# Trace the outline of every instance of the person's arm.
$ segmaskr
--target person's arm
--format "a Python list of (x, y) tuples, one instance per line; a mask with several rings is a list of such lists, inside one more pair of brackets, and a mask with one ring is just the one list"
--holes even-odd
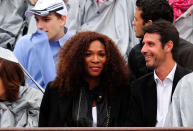
[(136, 82), (135, 82), (131, 84), (131, 89), (130, 98), (128, 103), (129, 103), (128, 119), (127, 127), (128, 126), (135, 127), (139, 127), (144, 125), (145, 124), (141, 121), (143, 120), (142, 115), (142, 106), (141, 108), (142, 103), (140, 101), (141, 97), (139, 93), (140, 91), (136, 89), (135, 84), (136, 86)]

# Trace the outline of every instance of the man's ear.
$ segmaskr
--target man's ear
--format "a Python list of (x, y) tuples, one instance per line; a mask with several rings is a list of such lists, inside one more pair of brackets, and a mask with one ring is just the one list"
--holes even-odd
[(148, 20), (147, 24), (148, 23), (152, 23), (152, 20)]
[(174, 45), (173, 41), (169, 40), (171, 41), (169, 41), (165, 44), (164, 49), (166, 52), (171, 52), (173, 48), (173, 43)]
[(148, 20), (146, 24), (145, 22), (145, 26), (151, 24), (152, 24), (152, 20)]
[(60, 17), (62, 18), (61, 19), (62, 23), (60, 24), (65, 25), (66, 23), (66, 16), (64, 15)]

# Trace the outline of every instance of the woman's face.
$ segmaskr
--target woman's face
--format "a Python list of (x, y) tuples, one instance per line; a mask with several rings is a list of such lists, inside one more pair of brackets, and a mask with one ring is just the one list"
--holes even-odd
[(92, 42), (91, 42), (89, 46), (87, 51), (85, 53), (85, 69), (87, 73), (88, 76), (91, 77), (96, 77), (100, 76), (102, 71), (103, 71), (104, 67), (105, 64), (107, 59), (106, 57), (106, 53), (104, 45), (99, 41), (97, 40)]
[(5, 94), (5, 88), (3, 84), (1, 77), (0, 80), (0, 98), (1, 100), (5, 100), (6, 99)]

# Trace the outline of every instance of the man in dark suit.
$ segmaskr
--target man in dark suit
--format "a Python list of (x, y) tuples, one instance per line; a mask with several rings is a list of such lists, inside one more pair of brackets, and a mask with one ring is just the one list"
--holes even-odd
[[(144, 36), (143, 27), (148, 24), (157, 20), (162, 19), (172, 22), (173, 22), (173, 10), (172, 8), (166, 0), (137, 0), (136, 3), (137, 8), (135, 14), (135, 18), (133, 22), (134, 28), (136, 35), (136, 37), (141, 38), (141, 42), (134, 47), (133, 47), (128, 56), (128, 64), (131, 71), (131, 81), (133, 81), (142, 76), (148, 73), (153, 71), (153, 69), (151, 68), (146, 67), (144, 56), (141, 53), (142, 46), (142, 41)], [(193, 70), (193, 44), (185, 40), (181, 39), (180, 38), (179, 45), (176, 60), (178, 64), (186, 68)]]
[(144, 28), (144, 37), (142, 42), (143, 46), (141, 52), (144, 56), (147, 67), (154, 68), (153, 72), (149, 73), (133, 82), (131, 86), (131, 90), (130, 109), (128, 118), (129, 120), (129, 126), (144, 126), (142, 127), (149, 126), (147, 127), (153, 126), (162, 127), (164, 123), (167, 112), (171, 101), (171, 97), (177, 83), (182, 77), (190, 72), (190, 71), (182, 67), (176, 63), (175, 58), (177, 51), (179, 43), (179, 34), (176, 28), (169, 22), (164, 20), (160, 20), (147, 25)]

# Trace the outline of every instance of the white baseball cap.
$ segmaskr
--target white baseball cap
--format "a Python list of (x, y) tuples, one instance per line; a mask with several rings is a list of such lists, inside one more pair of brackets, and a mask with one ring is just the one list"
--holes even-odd
[(28, 18), (29, 17), (35, 14), (43, 16), (45, 16), (51, 13), (55, 12), (63, 16), (63, 15), (67, 16), (67, 10), (65, 4), (63, 0), (38, 0), (35, 5), (33, 9), (32, 7), (32, 9), (25, 12), (25, 14)]

